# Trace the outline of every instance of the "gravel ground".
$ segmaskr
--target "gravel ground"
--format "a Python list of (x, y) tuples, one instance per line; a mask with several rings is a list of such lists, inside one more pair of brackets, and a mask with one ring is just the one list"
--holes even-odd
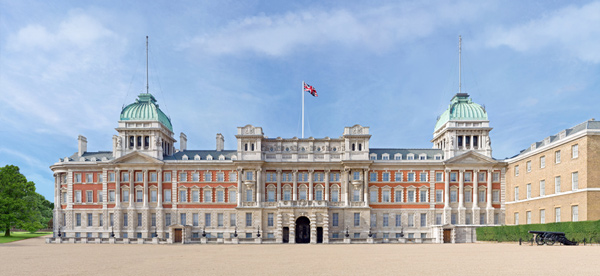
[(7, 275), (294, 275), (451, 275), (600, 275), (600, 246), (535, 246), (512, 244), (480, 243), (472, 244), (390, 244), (312, 245), (308, 244), (260, 245), (184, 245), (90, 244), (45, 244), (44, 237), (39, 237), (0, 245), (0, 275)]

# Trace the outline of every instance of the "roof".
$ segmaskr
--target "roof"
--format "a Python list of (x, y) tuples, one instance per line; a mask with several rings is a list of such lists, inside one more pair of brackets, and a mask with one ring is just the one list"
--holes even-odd
[(529, 147), (521, 151), (516, 155), (511, 158), (528, 153), (538, 148), (555, 142), (575, 135), (586, 130), (600, 130), (600, 121), (596, 121), (592, 117), (592, 119), (586, 121), (567, 129), (560, 131), (558, 134), (549, 136), (542, 140), (534, 143)]
[(382, 160), (382, 156), (386, 153), (390, 155), (390, 160), (397, 160), (393, 157), (398, 153), (401, 154), (402, 160), (408, 160), (407, 157), (410, 154), (414, 154), (415, 156), (419, 156), (422, 154), (426, 154), (426, 160), (435, 160), (435, 155), (441, 155), (443, 159), (443, 151), (440, 149), (410, 149), (378, 148), (371, 148), (369, 151), (369, 155), (373, 154), (373, 153), (377, 155), (375, 160)]
[(135, 102), (125, 107), (121, 112), (120, 116), (120, 120), (156, 120), (161, 123), (171, 131), (173, 130), (170, 118), (160, 109), (158, 104), (156, 100), (152, 94), (148, 93), (141, 93), (138, 97)]
[(488, 120), (487, 112), (485, 110), (482, 106), (476, 103), (472, 102), (467, 93), (457, 93), (451, 100), (451, 102), (447, 110), (439, 117), (435, 127), (434, 131), (436, 131), (449, 121), (458, 120), (472, 121), (473, 120)]
[(99, 151), (97, 152), (84, 152), (82, 156), (80, 157), (78, 153), (79, 152), (76, 152), (68, 158), (73, 161), (80, 161), (81, 157), (85, 159), (85, 161), (90, 161), (94, 158), (99, 161), (102, 161), (103, 158), (106, 158), (106, 160), (110, 160), (114, 159), (112, 151)]
[(165, 161), (172, 160), (183, 160), (183, 156), (186, 155), (190, 161), (194, 159), (197, 154), (200, 158), (200, 160), (207, 160), (209, 155), (215, 160), (218, 160), (219, 156), (222, 155), (225, 157), (225, 160), (231, 160), (233, 156), (237, 156), (237, 150), (224, 150), (220, 151), (212, 150), (185, 150), (174, 153), (172, 156), (165, 156), (164, 159)]

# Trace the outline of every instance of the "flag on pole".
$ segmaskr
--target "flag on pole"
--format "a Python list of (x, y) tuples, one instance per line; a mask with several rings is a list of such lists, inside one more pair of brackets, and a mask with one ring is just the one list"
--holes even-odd
[(304, 84), (304, 91), (309, 93), (313, 96), (316, 97), (318, 97), (318, 95), (316, 89), (312, 86), (305, 83)]

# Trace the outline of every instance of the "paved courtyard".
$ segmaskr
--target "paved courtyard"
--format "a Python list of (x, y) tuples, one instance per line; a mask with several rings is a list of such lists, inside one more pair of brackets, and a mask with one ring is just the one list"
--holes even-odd
[(34, 238), (0, 245), (0, 270), (2, 275), (370, 275), (482, 275), (585, 275), (597, 275), (600, 270), (600, 246), (520, 246), (513, 244), (480, 243), (476, 244), (429, 244), (315, 245), (306, 244), (290, 245), (184, 245), (45, 244), (43, 238)]

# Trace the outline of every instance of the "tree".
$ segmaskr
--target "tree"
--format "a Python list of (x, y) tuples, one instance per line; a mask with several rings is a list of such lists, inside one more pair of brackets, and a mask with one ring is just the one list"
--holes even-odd
[(10, 229), (13, 227), (27, 227), (31, 229), (40, 225), (33, 222), (43, 217), (39, 211), (38, 205), (35, 203), (40, 199), (35, 195), (40, 195), (35, 192), (35, 184), (27, 180), (25, 176), (21, 174), (18, 167), (13, 165), (7, 165), (4, 167), (0, 168), (0, 230), (5, 230), (5, 236), (10, 236)]

